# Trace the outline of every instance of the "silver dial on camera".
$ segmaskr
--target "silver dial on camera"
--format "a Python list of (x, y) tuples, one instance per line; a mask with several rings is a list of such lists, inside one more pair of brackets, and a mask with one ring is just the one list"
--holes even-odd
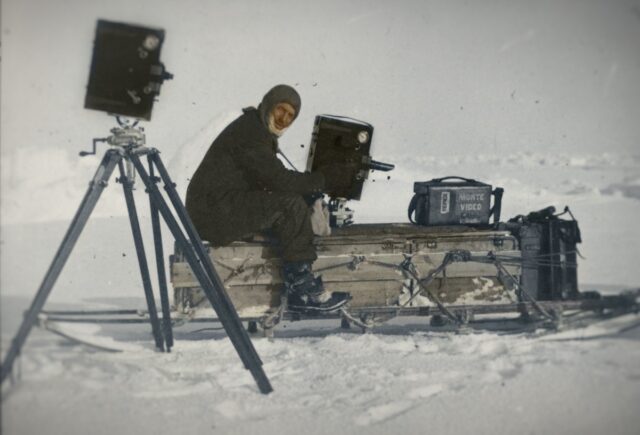
[(155, 35), (151, 34), (146, 37), (142, 45), (146, 50), (151, 51), (155, 50), (159, 46), (160, 42), (160, 39)]
[(369, 136), (368, 132), (363, 130), (364, 131), (360, 131), (357, 136), (357, 139), (359, 143), (363, 144), (367, 142), (369, 138)]

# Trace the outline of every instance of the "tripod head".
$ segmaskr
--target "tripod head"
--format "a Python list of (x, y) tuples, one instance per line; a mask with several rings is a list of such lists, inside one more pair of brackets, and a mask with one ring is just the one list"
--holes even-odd
[(141, 150), (148, 149), (145, 147), (146, 139), (144, 132), (144, 128), (138, 125), (138, 120), (131, 122), (116, 115), (116, 120), (119, 126), (111, 129), (112, 135), (104, 138), (94, 138), (92, 142), (92, 151), (80, 151), (79, 154), (82, 157), (90, 155), (95, 155), (97, 150), (97, 144), (104, 141), (113, 147), (119, 147), (123, 149), (126, 169), (126, 176), (132, 184), (135, 182), (135, 171), (131, 162), (127, 156), (127, 152), (140, 149)]
[(82, 157), (96, 154), (97, 143), (101, 142), (105, 142), (112, 146), (128, 149), (141, 148), (145, 146), (146, 140), (143, 127), (139, 126), (137, 120), (132, 123), (116, 115), (116, 120), (119, 126), (111, 129), (110, 131), (113, 135), (102, 138), (94, 138), (92, 144), (92, 151), (80, 151), (79, 154)]

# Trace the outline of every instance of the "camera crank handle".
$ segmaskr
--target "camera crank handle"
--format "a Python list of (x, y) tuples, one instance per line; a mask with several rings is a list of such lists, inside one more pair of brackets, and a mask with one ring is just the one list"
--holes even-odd
[(92, 150), (90, 151), (80, 151), (78, 155), (82, 157), (90, 155), (95, 155), (96, 153), (97, 143), (100, 142), (107, 142), (109, 138), (94, 138), (92, 144)]

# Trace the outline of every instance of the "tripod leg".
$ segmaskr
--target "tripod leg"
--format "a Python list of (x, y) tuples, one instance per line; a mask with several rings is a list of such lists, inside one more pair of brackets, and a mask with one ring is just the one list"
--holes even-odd
[[(149, 159), (154, 162), (164, 183), (167, 194), (181, 222), (187, 233), (192, 245), (195, 249), (199, 259), (203, 265), (207, 274), (213, 283), (218, 282), (217, 286), (224, 290), (220, 292), (222, 300), (228, 310), (234, 318), (234, 321), (242, 325), (242, 323), (218, 276), (216, 272), (209, 256), (176, 190), (175, 185), (171, 179), (157, 152), (149, 155)], [(242, 327), (240, 333), (244, 340), (250, 341), (247, 330)], [(254, 356), (262, 364), (258, 355), (252, 346), (251, 351), (255, 354)]]
[(230, 311), (234, 311), (232, 307), (225, 305), (222, 298), (225, 293), (224, 288), (218, 276), (214, 273), (211, 280), (199, 260), (193, 246), (189, 243), (155, 183), (151, 181), (144, 167), (141, 163), (137, 155), (131, 153), (130, 158), (154, 202), (180, 247), (183, 251), (189, 264), (218, 316), (245, 367), (250, 371), (260, 390), (263, 394), (267, 394), (273, 390), (261, 366), (261, 362), (257, 355), (252, 343), (242, 332), (244, 328), (241, 322), (237, 321)]
[(122, 158), (118, 151), (108, 150), (105, 154), (73, 219), (56, 254), (20, 327), (11, 344), (1, 368), (1, 374), (0, 383), (4, 381), (11, 371), (15, 359), (25, 342), (32, 327), (36, 320), (65, 264), (68, 259), (98, 200), (116, 166)]
[(127, 207), (140, 269), (152, 330), (156, 346), (159, 350), (164, 351), (164, 345), (151, 284), (144, 246), (141, 234), (140, 227), (133, 195), (133, 183), (127, 176), (122, 161), (118, 162), (120, 174), (119, 181), (123, 186), (124, 193)]
[[(217, 286), (222, 289), (220, 295), (223, 303), (234, 319), (238, 324), (242, 324), (232, 303), (228, 296), (220, 279), (214, 268), (210, 258), (193, 224), (190, 219), (170, 177), (157, 152), (148, 156), (156, 166), (164, 183), (167, 194), (184, 228), (199, 259), (212, 283), (218, 282)], [(247, 331), (243, 326), (240, 330), (243, 340), (250, 341)], [(253, 347), (251, 347), (254, 357), (262, 364), (259, 356)]]
[[(150, 195), (149, 197), (155, 250), (158, 275), (159, 288), (163, 317), (163, 333), (166, 344), (167, 352), (173, 347), (173, 339), (171, 318), (170, 305), (169, 301), (164, 263), (164, 258), (161, 229), (158, 209)], [(151, 161), (149, 161), (150, 177), (153, 182), (157, 182)]]

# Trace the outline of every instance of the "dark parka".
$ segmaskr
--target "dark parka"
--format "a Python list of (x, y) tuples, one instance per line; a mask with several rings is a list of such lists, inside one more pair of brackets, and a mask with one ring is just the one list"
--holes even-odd
[[(260, 111), (254, 108), (248, 108), (215, 139), (189, 183), (186, 201), (187, 210), (202, 238), (216, 245), (224, 245), (258, 231), (271, 230), (280, 243), (285, 261), (312, 261), (316, 258), (310, 220), (310, 210), (302, 196), (321, 191), (324, 187), (324, 176), (320, 173), (302, 173), (286, 169), (276, 155), (278, 148), (277, 137), (270, 132)], [(261, 107), (263, 112), (270, 109)]]

